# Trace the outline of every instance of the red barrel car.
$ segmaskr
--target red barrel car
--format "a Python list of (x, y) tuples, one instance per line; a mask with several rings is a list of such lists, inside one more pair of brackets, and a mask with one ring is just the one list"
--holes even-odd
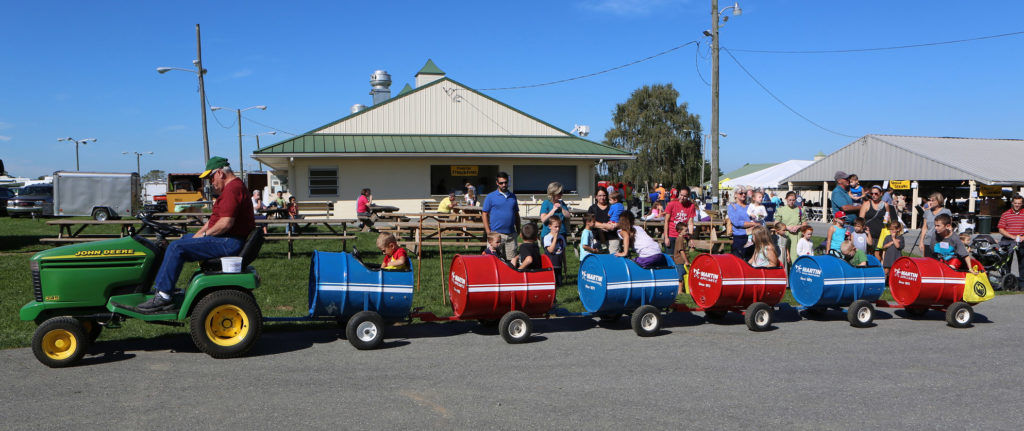
[(779, 303), (787, 287), (787, 277), (783, 267), (765, 268), (755, 268), (745, 261), (731, 254), (702, 254), (695, 258), (687, 276), (691, 295), (699, 310), (704, 312), (709, 319), (720, 319), (729, 311), (745, 313), (745, 321), (749, 329), (756, 331), (762, 331), (771, 327), (773, 307)]
[(915, 317), (923, 315), (930, 309), (945, 310), (947, 323), (951, 326), (961, 328), (970, 326), (974, 316), (972, 304), (963, 300), (967, 272), (955, 270), (945, 263), (933, 258), (904, 257), (898, 259), (889, 271), (889, 284), (891, 293), (896, 302), (903, 306), (908, 315)]

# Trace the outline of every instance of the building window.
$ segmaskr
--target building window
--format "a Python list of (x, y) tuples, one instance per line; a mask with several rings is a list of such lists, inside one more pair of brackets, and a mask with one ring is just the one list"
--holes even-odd
[(518, 194), (546, 194), (548, 184), (552, 182), (558, 182), (562, 184), (564, 194), (577, 194), (577, 166), (543, 165), (516, 165), (513, 169), (511, 182), (513, 191)]
[(338, 169), (335, 167), (309, 167), (309, 195), (312, 197), (318, 196), (325, 197), (331, 196), (335, 197), (338, 196)]
[(496, 188), (495, 182), (499, 169), (498, 165), (431, 165), (430, 188), (429, 193), (436, 195), (446, 195), (453, 190), (458, 194), (465, 193), (465, 184), (469, 183), (475, 186), (477, 195), (481, 196)]

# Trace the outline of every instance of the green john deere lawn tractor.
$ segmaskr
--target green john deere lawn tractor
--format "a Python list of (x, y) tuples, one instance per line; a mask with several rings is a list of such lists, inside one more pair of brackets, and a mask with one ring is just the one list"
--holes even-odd
[(142, 214), (143, 227), (156, 233), (156, 242), (134, 234), (123, 238), (64, 246), (37, 253), (30, 260), (35, 298), (20, 309), (20, 319), (35, 321), (38, 325), (32, 340), (32, 350), (38, 360), (51, 367), (65, 367), (79, 361), (104, 327), (118, 329), (129, 317), (150, 323), (180, 326), (187, 322), (193, 340), (198, 349), (218, 359), (242, 356), (256, 343), (262, 328), (262, 315), (251, 291), (259, 285), (259, 276), (249, 264), (255, 259), (263, 242), (262, 232), (257, 229), (249, 237), (242, 248), (242, 271), (237, 273), (222, 272), (219, 258), (203, 261), (193, 274), (184, 292), (176, 291), (173, 296), (177, 309), (150, 314), (136, 310), (135, 306), (153, 296), (149, 293), (167, 245), (166, 236), (185, 233), (180, 228), (154, 221)]

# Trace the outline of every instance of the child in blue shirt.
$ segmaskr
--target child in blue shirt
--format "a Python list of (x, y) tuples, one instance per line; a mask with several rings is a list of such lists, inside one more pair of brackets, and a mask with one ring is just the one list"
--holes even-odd
[(849, 194), (853, 200), (855, 204), (859, 204), (862, 202), (863, 192), (863, 187), (859, 184), (859, 180), (857, 175), (849, 175), (849, 188), (850, 186)]
[(561, 219), (554, 217), (550, 217), (547, 222), (549, 229), (548, 234), (544, 236), (542, 240), (543, 252), (548, 256), (551, 261), (555, 276), (555, 286), (560, 288), (562, 277), (562, 272), (564, 257), (564, 253), (566, 246), (566, 241), (564, 236), (560, 234), (561, 223)]
[(618, 223), (619, 217), (624, 211), (624, 207), (622, 203), (622, 194), (616, 190), (609, 195), (609, 201), (611, 204), (608, 210), (609, 222), (614, 223)]
[(596, 239), (592, 230), (596, 221), (596, 220), (593, 214), (588, 213), (583, 217), (584, 227), (581, 237), (579, 251), (580, 262), (582, 262), (586, 257), (592, 253), (599, 253), (599, 243)]

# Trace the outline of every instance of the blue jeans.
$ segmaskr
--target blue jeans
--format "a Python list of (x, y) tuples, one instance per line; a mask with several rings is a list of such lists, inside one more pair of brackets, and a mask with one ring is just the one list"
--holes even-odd
[(158, 291), (169, 293), (175, 286), (185, 261), (197, 261), (226, 256), (237, 256), (241, 250), (244, 242), (242, 239), (231, 237), (209, 237), (193, 238), (193, 234), (186, 234), (181, 239), (171, 242), (166, 251), (161, 265), (155, 279), (155, 286)]

